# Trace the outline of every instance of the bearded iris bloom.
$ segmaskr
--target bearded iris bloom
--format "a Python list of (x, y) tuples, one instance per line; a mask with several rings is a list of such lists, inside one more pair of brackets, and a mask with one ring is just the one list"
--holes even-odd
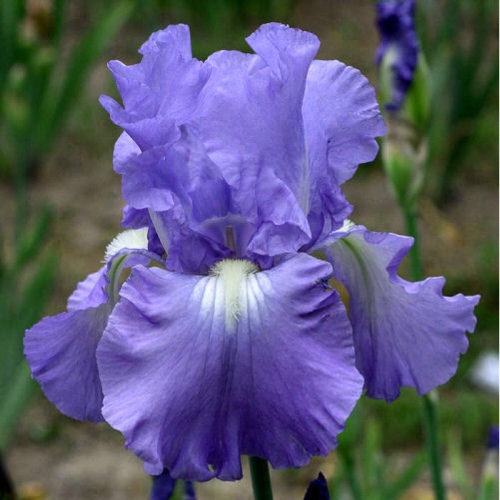
[[(114, 148), (114, 168), (121, 176), (125, 203), (123, 225), (129, 230), (108, 247), (105, 265), (79, 285), (63, 314), (44, 319), (25, 334), (25, 352), (33, 373), (50, 400), (65, 414), (78, 419), (105, 420), (124, 434), (126, 445), (143, 460), (147, 473), (160, 474), (167, 468), (173, 478), (202, 481), (217, 477), (227, 481), (241, 478), (241, 454), (266, 458), (274, 468), (301, 467), (314, 455), (325, 455), (337, 445), (337, 436), (361, 394), (392, 401), (406, 385), (422, 394), (447, 381), (455, 372), (460, 354), (467, 349), (466, 331), (474, 331), (476, 297), (442, 296), (442, 277), (411, 284), (397, 276), (397, 268), (412, 244), (411, 238), (369, 231), (346, 220), (352, 209), (339, 186), (352, 177), (359, 164), (373, 159), (377, 152), (376, 137), (386, 132), (372, 88), (360, 72), (337, 61), (313, 60), (320, 44), (315, 35), (271, 22), (261, 27), (247, 39), (255, 54), (221, 50), (202, 62), (192, 58), (188, 27), (179, 24), (153, 34), (141, 49), (142, 61), (129, 67), (115, 60), (109, 64), (124, 105), (104, 96), (100, 102), (123, 131)], [(338, 279), (349, 292), (349, 313), (329, 280)], [(132, 270), (122, 286), (119, 276), (125, 267)]]

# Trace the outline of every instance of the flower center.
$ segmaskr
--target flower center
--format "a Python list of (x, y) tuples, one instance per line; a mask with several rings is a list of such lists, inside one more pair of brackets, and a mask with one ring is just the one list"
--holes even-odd
[(242, 287), (247, 285), (247, 277), (259, 271), (259, 267), (255, 264), (247, 260), (223, 259), (213, 266), (210, 271), (210, 276), (214, 277), (218, 282), (216, 288), (220, 287), (223, 297), (226, 325), (229, 330), (234, 330), (239, 317), (240, 309)]

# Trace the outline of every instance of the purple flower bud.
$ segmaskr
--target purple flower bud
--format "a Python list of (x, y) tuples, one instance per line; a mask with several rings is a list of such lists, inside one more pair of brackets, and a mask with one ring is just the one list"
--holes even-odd
[(487, 448), (489, 450), (498, 450), (499, 448), (499, 426), (491, 426), (488, 433)]
[(328, 489), (328, 485), (324, 475), (320, 472), (317, 479), (313, 480), (310, 484), (305, 495), (304, 500), (330, 500), (330, 497)]
[(376, 56), (376, 64), (386, 66), (390, 73), (388, 86), (389, 100), (386, 104), (386, 109), (396, 111), (400, 109), (413, 80), (415, 70), (417, 65), (419, 46), (414, 23), (415, 5), (415, 0), (384, 0), (377, 3), (376, 7), (377, 13), (377, 25), (380, 36), (380, 43)]

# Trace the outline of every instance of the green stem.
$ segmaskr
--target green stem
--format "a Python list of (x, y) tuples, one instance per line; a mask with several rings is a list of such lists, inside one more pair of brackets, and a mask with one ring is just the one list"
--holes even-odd
[(432, 392), (423, 396), (424, 412), (424, 421), (426, 444), (435, 496), (435, 500), (445, 500), (446, 496), (445, 488), (442, 476), (442, 470), (438, 428), (437, 407), (436, 402), (433, 398), (436, 396)]
[[(445, 488), (442, 476), (442, 470), (437, 412), (436, 389), (433, 392), (423, 396), (423, 409), (424, 417), (425, 440), (435, 496), (435, 500), (445, 500), (446, 496)], [(421, 258), (418, 225), (418, 215), (416, 207), (403, 207), (407, 233), (414, 238), (414, 244), (409, 253), (411, 276), (414, 281), (419, 281), (423, 279), (423, 267)]]
[(252, 480), (253, 491), (255, 500), (273, 500), (272, 488), (271, 483), (268, 464), (266, 460), (256, 457), (249, 457), (250, 468)]
[(415, 281), (419, 281), (423, 279), (423, 267), (421, 259), (420, 244), (418, 225), (418, 218), (417, 209), (413, 207), (403, 208), (404, 218), (405, 216), (406, 231), (408, 235), (414, 238), (414, 243), (409, 252), (410, 266), (411, 278)]

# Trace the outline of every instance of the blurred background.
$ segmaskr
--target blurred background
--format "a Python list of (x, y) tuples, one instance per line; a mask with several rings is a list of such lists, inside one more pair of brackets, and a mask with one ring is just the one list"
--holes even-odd
[[(378, 42), (373, 1), (365, 0), (107, 0), (6, 0), (0, 5), (0, 288), (0, 453), (21, 499), (147, 499), (150, 481), (137, 458), (123, 448), (123, 438), (105, 424), (78, 423), (59, 414), (45, 399), (37, 385), (31, 381), (22, 354), (22, 333), (44, 315), (62, 312), (77, 283), (99, 267), (107, 244), (120, 230), (122, 202), (119, 176), (112, 171), (112, 149), (119, 133), (97, 101), (99, 94), (118, 96), (105, 63), (112, 58), (131, 64), (139, 61), (137, 50), (153, 31), (178, 22), (190, 24), (194, 56), (201, 59), (219, 49), (249, 50), (243, 39), (264, 22), (279, 21), (315, 33), (322, 41), (318, 59), (338, 59), (361, 70), (376, 87), (377, 73), (374, 58)], [(446, 294), (481, 294), (476, 333), (470, 337), (470, 351), (461, 359), (457, 375), (440, 390), (439, 422), (450, 498), (475, 499), (486, 456), (486, 444), (490, 427), (498, 424), (498, 3), (490, 0), (418, 0), (417, 27), (430, 70), (432, 85), (432, 119), (429, 130), (430, 169), (419, 210), (425, 274), (447, 277)], [(302, 498), (308, 483), (321, 469), (330, 481), (334, 498), (432, 498), (422, 452), (421, 402), (414, 392), (407, 390), (392, 404), (362, 399), (341, 437), (340, 450), (300, 471), (273, 471), (277, 499)], [(380, 161), (362, 166), (345, 187), (347, 199), (356, 207), (351, 219), (374, 230), (404, 233), (404, 221), (388, 187)], [(199, 499), (251, 499), (251, 484), (248, 479), (230, 485), (215, 481), (198, 487)], [(356, 473), (359, 492), (352, 484)]]

